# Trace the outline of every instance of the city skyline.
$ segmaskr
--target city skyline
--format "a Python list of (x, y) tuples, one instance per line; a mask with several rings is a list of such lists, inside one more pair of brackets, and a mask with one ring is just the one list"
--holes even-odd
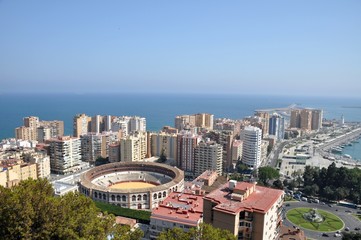
[(357, 97), (361, 87), (360, 77), (361, 33), (359, 26), (361, 22), (360, 1), (316, 1), (290, 2), (286, 1), (266, 2), (233, 2), (222, 3), (214, 1), (152, 2), (143, 1), (131, 2), (110, 1), (106, 3), (93, 1), (79, 1), (70, 3), (41, 1), (30, 2), (0, 1), (0, 70), (1, 94), (26, 92), (33, 93), (56, 92), (60, 93), (125, 92), (212, 93), (335, 96)]

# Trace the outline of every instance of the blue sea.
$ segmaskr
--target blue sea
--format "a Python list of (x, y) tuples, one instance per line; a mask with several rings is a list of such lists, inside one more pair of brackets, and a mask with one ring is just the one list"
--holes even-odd
[(224, 117), (235, 119), (240, 119), (246, 116), (253, 115), (255, 109), (260, 109), (286, 107), (292, 104), (297, 104), (302, 107), (311, 107), (324, 109), (324, 117), (328, 119), (340, 119), (341, 115), (344, 115), (346, 121), (361, 121), (361, 98), (342, 98), (279, 96), (235, 95), (219, 94), (166, 94), (162, 93), (146, 94), (132, 94), (128, 93), (118, 94), (103, 94), (4, 94), (0, 95), (0, 139), (14, 137), (14, 129), (22, 124), (23, 117), (32, 115), (37, 116), (42, 120), (63, 120), (65, 124), (65, 134), (72, 134), (72, 122), (73, 116), (79, 113), (84, 113), (91, 116), (97, 114), (103, 115), (107, 114), (112, 115), (135, 115), (146, 117), (147, 121), (147, 129), (153, 131), (158, 131), (165, 125), (174, 126), (174, 116), (182, 114), (191, 114), (201, 112), (206, 112), (214, 114), (216, 118)]

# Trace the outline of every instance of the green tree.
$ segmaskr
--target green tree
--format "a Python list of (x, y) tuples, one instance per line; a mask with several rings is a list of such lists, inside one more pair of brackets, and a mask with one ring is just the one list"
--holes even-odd
[(343, 235), (342, 240), (360, 240), (361, 238), (361, 233), (349, 232), (343, 232)]
[(91, 199), (84, 196), (78, 193), (70, 193), (60, 197), (54, 197), (53, 189), (50, 183), (44, 179), (35, 180), (29, 179), (10, 189), (0, 187), (0, 235), (2, 239), (54, 239), (58, 240), (75, 239), (106, 239), (110, 235), (119, 236), (130, 237), (128, 238), (117, 238), (124, 240), (128, 239), (131, 240), (140, 239), (138, 230), (134, 235), (132, 231), (120, 230), (124, 228), (113, 224), (115, 220), (113, 215), (101, 214)]
[(284, 189), (284, 186), (281, 180), (278, 179), (273, 182), (273, 187), (279, 189)]
[(212, 225), (203, 223), (197, 228), (193, 228), (188, 232), (184, 232), (182, 229), (178, 228), (169, 229), (169, 230), (161, 233), (158, 238), (160, 240), (215, 240), (235, 240), (236, 238), (231, 232), (217, 228), (214, 228)]
[(258, 168), (258, 177), (259, 179), (264, 185), (268, 185), (268, 181), (271, 180), (280, 178), (279, 177), (279, 172), (275, 169), (271, 167), (267, 166), (266, 167), (262, 167)]

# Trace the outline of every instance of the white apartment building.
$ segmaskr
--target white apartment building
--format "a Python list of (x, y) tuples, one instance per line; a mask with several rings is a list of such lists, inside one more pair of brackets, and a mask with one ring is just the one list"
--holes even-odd
[(262, 134), (262, 130), (256, 127), (248, 126), (246, 126), (244, 130), (241, 131), (241, 140), (243, 141), (242, 162), (248, 166), (256, 169), (260, 166), (261, 162), (261, 152)]
[(47, 141), (49, 143), (50, 153), (50, 161), (51, 171), (61, 174), (65, 174), (70, 173), (78, 169), (82, 162), (81, 159), (81, 142), (79, 138), (72, 137), (68, 136), (63, 136), (65, 137), (60, 137), (51, 139)]

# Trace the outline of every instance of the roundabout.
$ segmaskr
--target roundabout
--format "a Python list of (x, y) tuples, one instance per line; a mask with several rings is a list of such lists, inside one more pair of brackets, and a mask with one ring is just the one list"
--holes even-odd
[(286, 216), (289, 221), (293, 224), (302, 228), (309, 230), (323, 232), (332, 232), (343, 229), (344, 225), (343, 221), (337, 216), (327, 211), (322, 210), (313, 208), (295, 208), (287, 211)]

